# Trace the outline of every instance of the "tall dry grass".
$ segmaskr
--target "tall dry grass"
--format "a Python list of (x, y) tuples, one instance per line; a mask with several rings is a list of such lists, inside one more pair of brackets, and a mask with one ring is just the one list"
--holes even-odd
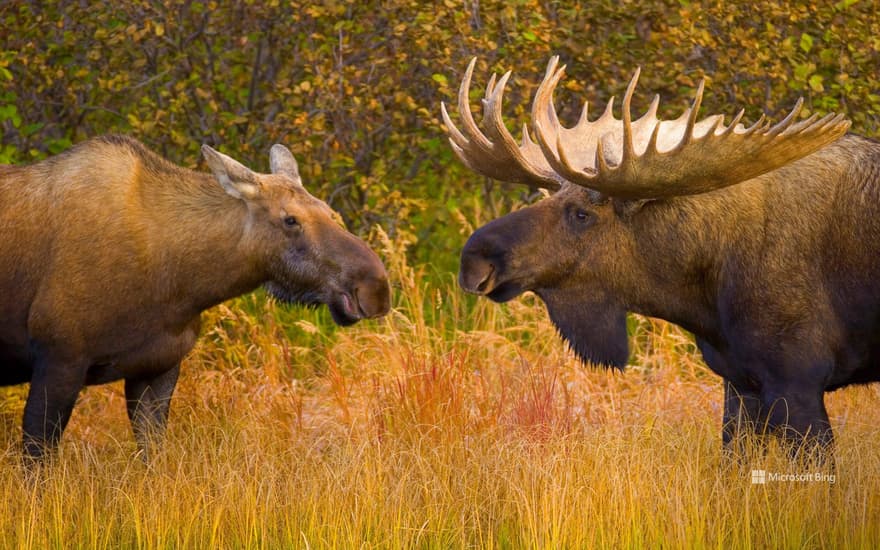
[(82, 395), (56, 461), (38, 478), (24, 475), (18, 466), (19, 422), (25, 387), (3, 391), (0, 403), (0, 542), (8, 548), (410, 548), (490, 547), (587, 548), (778, 548), (877, 547), (880, 542), (880, 395), (876, 386), (846, 389), (827, 396), (838, 439), (836, 482), (750, 482), (752, 468), (784, 473), (797, 469), (778, 448), (753, 452), (742, 466), (724, 466), (720, 451), (721, 381), (704, 367), (688, 336), (673, 326), (648, 319), (633, 319), (634, 365), (623, 373), (584, 368), (563, 348), (539, 301), (529, 296), (502, 307), (461, 295), (451, 278), (407, 266), (402, 251), (380, 234), (377, 238), (396, 283), (396, 308), (387, 318), (338, 331), (328, 326), (325, 313), (273, 305), (260, 296), (244, 297), (209, 312), (206, 332), (187, 361), (173, 402), (169, 432), (162, 450), (147, 466), (135, 458), (120, 385), (87, 388)]

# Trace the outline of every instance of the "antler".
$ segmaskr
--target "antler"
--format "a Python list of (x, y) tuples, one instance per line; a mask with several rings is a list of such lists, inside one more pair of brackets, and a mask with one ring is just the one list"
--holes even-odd
[(547, 162), (557, 174), (567, 181), (596, 190), (610, 196), (631, 199), (649, 199), (701, 193), (732, 185), (766, 173), (805, 156), (842, 136), (850, 126), (850, 121), (840, 114), (830, 114), (821, 118), (814, 114), (801, 122), (795, 122), (803, 104), (802, 98), (785, 119), (772, 127), (763, 114), (756, 123), (747, 129), (739, 123), (745, 111), (740, 110), (728, 127), (723, 125), (723, 115), (713, 115), (696, 122), (705, 83), (700, 83), (692, 106), (676, 120), (662, 122), (656, 116), (660, 96), (655, 97), (647, 113), (636, 121), (631, 121), (630, 102), (640, 73), (637, 69), (624, 95), (622, 121), (612, 115), (613, 97), (602, 116), (592, 122), (588, 120), (586, 102), (580, 120), (572, 129), (560, 125), (553, 103), (553, 93), (564, 72), (564, 66), (557, 69), (558, 57), (552, 57), (533, 103), (532, 122), (538, 142)]
[(531, 139), (524, 124), (521, 144), (517, 145), (504, 124), (501, 112), (503, 92), (511, 73), (507, 72), (497, 82), (494, 73), (488, 83), (482, 104), (483, 108), (483, 118), (488, 136), (479, 129), (471, 113), (468, 96), (471, 78), (476, 61), (474, 57), (469, 64), (459, 90), (458, 108), (463, 124), (462, 132), (451, 121), (445, 103), (441, 101), (441, 114), (453, 149), (461, 161), (474, 171), (495, 179), (511, 182), (527, 183), (543, 187), (558, 188), (564, 180), (548, 163), (540, 147)]

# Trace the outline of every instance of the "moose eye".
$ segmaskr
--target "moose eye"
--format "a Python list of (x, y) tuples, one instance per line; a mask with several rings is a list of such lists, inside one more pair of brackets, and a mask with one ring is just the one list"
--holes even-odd
[(575, 215), (576, 219), (580, 221), (585, 221), (589, 219), (590, 215), (587, 211), (583, 210), (576, 210)]
[(293, 216), (288, 215), (283, 218), (283, 222), (285, 226), (292, 228), (298, 225), (298, 220)]

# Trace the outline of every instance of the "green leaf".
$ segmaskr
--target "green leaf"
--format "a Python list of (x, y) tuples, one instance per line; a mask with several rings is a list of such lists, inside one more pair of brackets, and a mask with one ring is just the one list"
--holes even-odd
[(815, 63), (805, 63), (796, 65), (794, 69), (794, 74), (797, 80), (803, 81), (807, 79), (807, 77), (814, 73), (816, 69)]
[(801, 36), (799, 46), (803, 52), (808, 53), (812, 48), (814, 40), (809, 34), (803, 33)]
[(70, 139), (65, 137), (60, 138), (52, 139), (47, 142), (47, 148), (52, 155), (57, 154), (71, 147), (72, 143)]
[(13, 126), (17, 128), (21, 125), (21, 118), (18, 112), (16, 105), (12, 104), (5, 105), (0, 106), (0, 121), (8, 120), (12, 122)]

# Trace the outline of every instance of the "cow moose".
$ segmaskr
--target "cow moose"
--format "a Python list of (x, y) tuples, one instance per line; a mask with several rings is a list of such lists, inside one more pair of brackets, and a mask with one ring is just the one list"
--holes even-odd
[(31, 383), (23, 417), (24, 456), (38, 459), (57, 445), (82, 387), (124, 379), (127, 410), (139, 447), (146, 453), (151, 435), (163, 432), (181, 361), (197, 340), (201, 311), (263, 285), (281, 301), (327, 306), (339, 326), (384, 315), (389, 309), (390, 291), (383, 262), (364, 242), (342, 228), (327, 204), (309, 194), (302, 184), (296, 160), (287, 148), (275, 144), (270, 151), (271, 174), (259, 174), (205, 144), (201, 150), (213, 174), (183, 169), (160, 157), (132, 138), (110, 135), (88, 140), (59, 155), (29, 166), (0, 166), (0, 385)]
[(457, 97), (462, 128), (454, 125), (444, 104), (440, 110), (456, 156), (474, 171), (491, 178), (557, 190), (551, 196), (486, 224), (471, 235), (462, 251), (459, 280), (462, 289), (502, 303), (530, 290), (542, 299), (556, 328), (581, 361), (622, 368), (629, 360), (625, 317), (628, 311), (665, 319), (692, 332), (707, 365), (724, 379), (723, 443), (727, 455), (736, 454), (741, 437), (754, 432), (779, 434), (792, 452), (824, 457), (833, 440), (823, 393), (845, 386), (880, 381), (880, 142), (846, 133), (851, 123), (841, 115), (800, 117), (802, 99), (780, 123), (772, 125), (763, 116), (749, 128), (741, 124), (742, 110), (725, 126), (723, 114), (697, 120), (704, 87), (701, 82), (691, 106), (676, 120), (657, 119), (658, 95), (645, 115), (634, 121), (629, 108), (639, 74), (637, 69), (624, 94), (621, 120), (614, 117), (611, 100), (603, 115), (590, 121), (586, 108), (573, 128), (560, 124), (552, 95), (565, 69), (554, 56), (535, 95), (531, 111), (531, 133), (527, 125), (518, 144), (501, 119), (502, 98), (510, 73), (487, 83), (481, 127), (471, 114), (468, 97), (474, 61), (468, 66)]

